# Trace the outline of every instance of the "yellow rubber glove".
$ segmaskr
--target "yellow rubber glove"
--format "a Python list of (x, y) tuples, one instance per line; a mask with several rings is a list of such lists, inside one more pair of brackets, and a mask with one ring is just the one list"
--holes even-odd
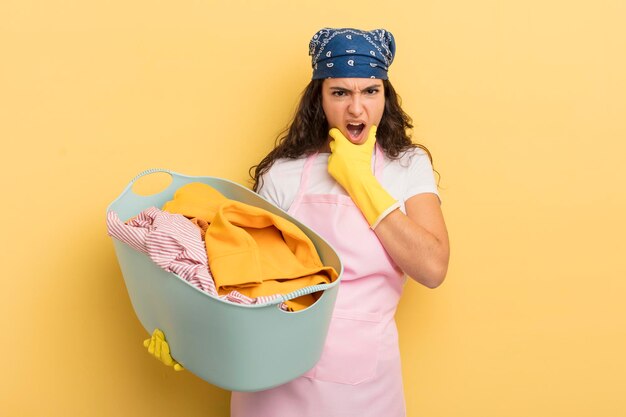
[(158, 328), (154, 330), (154, 331), (150, 339), (146, 339), (143, 344), (148, 350), (149, 354), (150, 354), (163, 363), (168, 366), (173, 366), (175, 371), (180, 371), (184, 370), (184, 367), (174, 360), (170, 354), (170, 349), (168, 344), (165, 339), (165, 334)]
[(333, 127), (328, 134), (334, 139), (330, 143), (331, 154), (328, 161), (328, 172), (348, 193), (354, 202), (364, 215), (373, 230), (383, 218), (399, 206), (398, 202), (384, 189), (372, 172), (371, 163), (372, 154), (376, 140), (376, 126), (372, 126), (365, 143), (358, 145), (353, 143), (343, 136), (339, 129)]

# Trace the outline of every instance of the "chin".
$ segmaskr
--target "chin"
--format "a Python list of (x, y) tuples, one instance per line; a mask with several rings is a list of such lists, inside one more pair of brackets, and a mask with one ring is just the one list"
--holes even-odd
[(366, 142), (366, 138), (355, 139), (349, 138), (347, 139), (352, 143), (356, 145), (360, 145)]

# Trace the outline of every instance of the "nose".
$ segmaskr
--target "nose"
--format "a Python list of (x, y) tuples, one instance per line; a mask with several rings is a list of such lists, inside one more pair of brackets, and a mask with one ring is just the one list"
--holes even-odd
[(356, 94), (352, 95), (351, 100), (348, 107), (348, 112), (353, 116), (360, 116), (363, 112), (363, 106), (361, 100), (360, 94)]

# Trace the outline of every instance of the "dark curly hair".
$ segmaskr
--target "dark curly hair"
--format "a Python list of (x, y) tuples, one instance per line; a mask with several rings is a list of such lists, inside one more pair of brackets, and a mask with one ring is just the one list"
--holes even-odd
[[(293, 120), (287, 129), (281, 133), (277, 139), (275, 148), (257, 165), (250, 168), (249, 173), (253, 182), (253, 190), (258, 192), (262, 175), (268, 171), (276, 160), (282, 158), (296, 159), (304, 155), (319, 151), (326, 144), (329, 127), (322, 106), (322, 79), (315, 79), (310, 82), (304, 90)], [(382, 118), (377, 129), (377, 140), (387, 156), (393, 159), (398, 158), (401, 153), (412, 148), (419, 148), (425, 151), (432, 161), (432, 156), (425, 146), (418, 144), (414, 144), (411, 140), (412, 119), (401, 109), (401, 100), (389, 80), (382, 80), (384, 85), (385, 105)]]

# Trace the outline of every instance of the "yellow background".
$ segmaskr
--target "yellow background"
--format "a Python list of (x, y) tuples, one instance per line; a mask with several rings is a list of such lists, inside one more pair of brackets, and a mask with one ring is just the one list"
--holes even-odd
[(260, 160), (291, 116), (299, 94), (310, 78), (308, 40), (322, 26), (385, 27), (394, 33), (399, 47), (390, 76), (415, 122), (415, 138), (430, 148), (440, 177), (443, 208), (451, 234), (452, 256), (447, 282), (433, 291), (408, 283), (398, 314), (409, 417), (626, 416), (626, 244), (626, 165), (626, 3), (620, 0), (574, 1), (343, 1), (153, 1), (3, 0), (0, 4), (0, 120), (2, 195), (0, 229), (2, 234), (0, 415), (12, 416), (227, 416), (229, 394), (186, 372), (177, 374), (145, 355), (141, 342), (147, 335), (134, 316), (104, 223), (105, 209), (134, 175), (147, 168), (164, 167), (187, 174), (220, 176), (246, 184), (248, 167)]

